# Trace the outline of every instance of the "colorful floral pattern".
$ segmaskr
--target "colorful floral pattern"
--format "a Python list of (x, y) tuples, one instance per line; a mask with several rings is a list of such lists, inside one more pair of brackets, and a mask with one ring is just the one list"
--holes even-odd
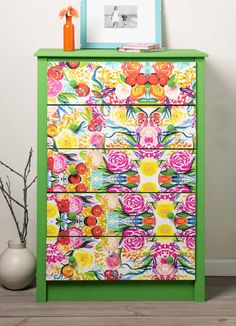
[[(47, 238), (47, 280), (105, 280), (109, 281), (128, 280), (195, 280), (195, 255), (194, 238), (189, 237), (185, 238), (181, 237), (174, 238), (168, 237), (146, 237), (145, 231), (137, 231), (134, 227), (127, 231), (127, 236), (121, 237), (83, 238), (76, 248), (71, 244), (70, 239), (66, 238), (64, 243), (58, 241), (58, 238)], [(133, 236), (138, 232), (138, 237)]]
[(123, 104), (158, 103), (167, 105), (172, 104), (191, 104), (195, 103), (196, 78), (196, 64), (193, 62), (152, 62), (79, 62), (71, 64), (70, 62), (48, 62), (48, 103), (53, 104), (110, 104)]
[(49, 62), (47, 74), (48, 80), (48, 184), (47, 207), (47, 244), (46, 248), (47, 280), (195, 280), (196, 197), (195, 193), (196, 187), (196, 112), (195, 108), (196, 76), (196, 62), (139, 62)]
[[(137, 194), (133, 193), (121, 194), (108, 194), (95, 194), (91, 195), (83, 194), (48, 194), (47, 211), (47, 236), (55, 237), (70, 236), (89, 236), (121, 236), (125, 237), (166, 236), (181, 235), (195, 237), (196, 212), (195, 201), (195, 194), (181, 193), (159, 194)], [(191, 234), (186, 232), (191, 230)]]
[(131, 106), (70, 106), (48, 106), (48, 145), (60, 148), (145, 148), (195, 148), (196, 144), (196, 119), (194, 106), (177, 106), (143, 107)]
[(145, 192), (149, 193), (158, 192), (195, 192), (195, 171), (196, 165), (195, 158), (195, 154), (193, 150), (165, 150), (103, 150), (64, 150), (59, 152), (48, 149), (48, 192)]

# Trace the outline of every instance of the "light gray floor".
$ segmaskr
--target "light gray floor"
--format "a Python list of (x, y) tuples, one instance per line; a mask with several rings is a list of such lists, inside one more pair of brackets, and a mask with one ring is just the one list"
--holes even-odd
[(35, 289), (33, 288), (23, 291), (12, 292), (0, 287), (0, 325), (3, 326), (160, 326), (230, 326), (236, 326), (236, 277), (207, 277), (207, 300), (205, 303), (185, 302), (66, 302), (39, 304), (35, 303)]

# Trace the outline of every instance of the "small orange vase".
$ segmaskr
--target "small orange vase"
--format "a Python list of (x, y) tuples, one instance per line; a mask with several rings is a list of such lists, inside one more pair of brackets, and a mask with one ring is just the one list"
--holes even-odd
[(73, 51), (75, 50), (74, 39), (74, 24), (72, 22), (72, 17), (67, 15), (66, 16), (66, 22), (64, 26), (64, 51)]

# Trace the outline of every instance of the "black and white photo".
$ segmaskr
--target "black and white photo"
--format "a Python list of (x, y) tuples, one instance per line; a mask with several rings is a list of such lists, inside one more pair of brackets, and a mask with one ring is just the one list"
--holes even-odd
[(138, 10), (137, 6), (131, 5), (117, 5), (113, 6), (109, 5), (105, 5), (104, 8), (104, 27), (107, 28), (137, 28), (138, 26), (138, 16), (137, 14)]

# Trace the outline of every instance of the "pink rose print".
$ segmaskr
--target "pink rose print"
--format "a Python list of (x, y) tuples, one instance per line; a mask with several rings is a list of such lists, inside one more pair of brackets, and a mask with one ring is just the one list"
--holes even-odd
[(61, 91), (63, 87), (61, 82), (59, 80), (48, 78), (48, 97), (51, 98), (57, 96)]
[(194, 250), (195, 248), (195, 237), (188, 237), (184, 238), (184, 240), (186, 244), (189, 249)]
[(83, 241), (83, 237), (82, 239), (83, 234), (81, 230), (76, 227), (73, 227), (69, 229), (70, 245), (74, 248), (78, 248), (82, 245)]
[(60, 184), (57, 184), (53, 186), (52, 189), (53, 192), (66, 192), (66, 187), (61, 186)]
[(120, 193), (118, 192), (122, 193), (127, 192), (131, 192), (131, 190), (123, 186), (119, 185), (112, 185), (114, 186), (110, 186), (107, 191), (111, 193), (113, 192), (114, 193)]
[(114, 254), (108, 257), (107, 260), (107, 265), (110, 269), (115, 270), (120, 266), (120, 258), (119, 260), (118, 254), (114, 253)]
[(100, 132), (94, 132), (91, 137), (90, 140), (90, 142), (92, 146), (96, 146), (97, 148), (101, 148), (102, 146), (102, 145), (104, 138), (103, 134)]
[(139, 250), (145, 246), (146, 240), (145, 236), (147, 235), (145, 231), (140, 229), (136, 227), (129, 227), (131, 228), (127, 228), (123, 233), (123, 247), (127, 249), (129, 251), (134, 251)]
[(188, 152), (184, 151), (175, 151), (170, 157), (169, 161), (170, 167), (174, 169), (176, 173), (184, 173), (188, 172), (191, 168), (192, 167), (193, 159), (191, 155)]
[(170, 189), (169, 191), (174, 193), (178, 192), (183, 193), (189, 193), (191, 189), (189, 187), (182, 185), (179, 185), (175, 186), (171, 188)]
[(59, 174), (64, 171), (65, 171), (65, 170), (67, 166), (67, 160), (65, 156), (60, 154), (56, 154), (54, 158), (54, 161), (53, 170), (55, 173)]
[(82, 203), (83, 203), (81, 198), (77, 196), (73, 196), (70, 200), (70, 206), (69, 211), (73, 213), (79, 214), (81, 212), (82, 208)]
[(194, 228), (190, 228), (192, 229), (189, 229), (185, 231), (179, 231), (177, 232), (177, 236), (179, 236), (183, 237), (183, 240), (186, 245), (189, 249), (193, 250), (195, 249), (195, 245), (196, 229)]
[(106, 164), (109, 171), (113, 173), (120, 173), (129, 170), (130, 166), (130, 162), (127, 154), (121, 151), (111, 151), (107, 156)]
[(52, 263), (61, 262), (65, 259), (65, 255), (62, 254), (58, 249), (57, 245), (55, 244), (47, 244), (46, 247), (46, 262), (48, 263)]
[(145, 202), (143, 196), (139, 194), (131, 193), (133, 194), (127, 194), (123, 196), (122, 203), (122, 207), (124, 212), (129, 215), (137, 215), (145, 211)]
[(196, 198), (195, 194), (190, 194), (187, 198), (185, 204), (185, 211), (191, 214), (194, 214), (195, 213), (196, 205)]

